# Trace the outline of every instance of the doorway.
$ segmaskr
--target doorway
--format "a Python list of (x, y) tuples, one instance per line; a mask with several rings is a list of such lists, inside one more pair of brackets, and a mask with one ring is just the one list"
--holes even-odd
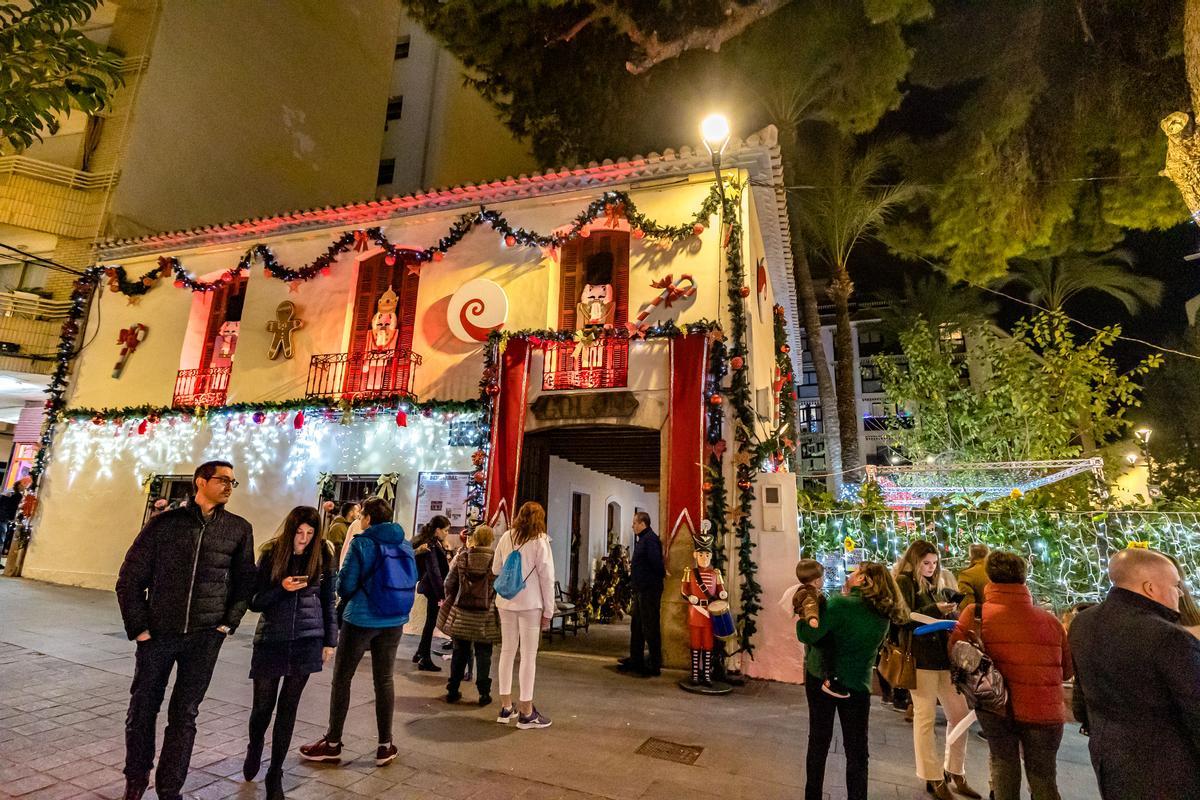
[(576, 597), (580, 591), (581, 576), (586, 575), (590, 581), (590, 564), (581, 563), (581, 557), (585, 560), (590, 551), (589, 542), (590, 496), (579, 492), (572, 492), (570, 526), (569, 589), (570, 597)]

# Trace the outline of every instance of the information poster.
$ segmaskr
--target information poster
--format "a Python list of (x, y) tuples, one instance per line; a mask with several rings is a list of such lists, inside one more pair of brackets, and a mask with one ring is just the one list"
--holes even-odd
[(466, 527), (468, 490), (472, 475), (470, 472), (419, 472), (418, 479), (414, 532), (420, 530), (433, 516), (441, 514), (450, 520), (452, 534), (457, 534)]

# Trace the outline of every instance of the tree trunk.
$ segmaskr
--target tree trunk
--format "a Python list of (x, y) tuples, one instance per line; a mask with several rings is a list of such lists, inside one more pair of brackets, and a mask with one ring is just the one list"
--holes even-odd
[[(788, 206), (793, 262), (793, 276), (799, 301), (798, 305), (817, 381), (826, 451), (826, 469), (832, 478), (830, 484), (836, 496), (842, 484), (842, 458), (839, 419), (835, 391), (822, 336), (819, 311), (810, 266), (805, 249), (796, 201), (789, 194)], [(794, 125), (779, 125), (785, 182), (794, 186), (797, 182), (796, 158), (797, 137)]]
[(1200, 221), (1200, 132), (1197, 125), (1197, 116), (1200, 112), (1200, 0), (1187, 0), (1184, 13), (1183, 35), (1185, 72), (1190, 91), (1191, 110), (1172, 113), (1159, 123), (1167, 137), (1168, 143), (1165, 167), (1160, 174), (1170, 179), (1177, 186), (1194, 220)]
[(829, 295), (835, 307), (835, 379), (842, 461), (842, 469), (845, 473), (845, 479), (855, 481), (860, 479), (861, 460), (859, 451), (858, 424), (859, 411), (856, 388), (853, 332), (848, 305), (854, 286), (844, 264), (834, 264), (834, 278), (829, 287)]

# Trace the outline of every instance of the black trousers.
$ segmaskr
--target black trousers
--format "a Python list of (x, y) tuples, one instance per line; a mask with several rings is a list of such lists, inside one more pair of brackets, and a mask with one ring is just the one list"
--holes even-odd
[(1060, 724), (1040, 725), (1026, 724), (979, 709), (977, 714), (981, 729), (987, 738), (992, 791), (996, 800), (1020, 800), (1021, 794), (1023, 760), (1032, 800), (1059, 800), (1060, 796), (1057, 787), (1057, 753), (1062, 739), (1064, 726)]
[(289, 750), (295, 724), (298, 706), (309, 675), (253, 679), (253, 703), (249, 721), (249, 735), (251, 743), (262, 743), (274, 712), (275, 719), (269, 771), (280, 772)]
[(168, 720), (155, 779), (158, 796), (164, 800), (178, 798), (187, 776), (195, 737), (198, 711), (207, 691), (225, 635), (214, 629), (181, 634), (165, 634), (137, 644), (135, 671), (130, 689), (131, 697), (125, 725), (126, 757), (124, 773), (131, 780), (144, 780), (153, 767), (156, 744), (156, 721), (172, 670), (176, 668), (176, 678), (168, 708)]
[(339, 645), (336, 652), (332, 682), (329, 727), (325, 738), (331, 743), (340, 743), (350, 699), (350, 689), (354, 674), (365, 653), (369, 648), (372, 656), (372, 671), (375, 694), (375, 706), (379, 743), (392, 742), (392, 721), (394, 705), (394, 691), (393, 672), (396, 654), (402, 636), (403, 626), (384, 628), (369, 628), (357, 626), (347, 622), (341, 628)]
[(475, 683), (480, 696), (490, 695), (491, 683), (490, 670), (493, 651), (493, 643), (488, 641), (471, 641), (455, 638), (453, 642), (453, 647), (447, 691), (452, 694), (457, 693), (473, 654), (475, 661)]
[[(632, 592), (630, 654), (631, 664), (635, 666), (644, 666), (651, 669), (661, 668), (662, 661), (661, 648), (660, 607), (663, 588), (659, 587), (641, 590), (636, 589)], [(650, 650), (648, 656), (644, 653), (646, 649)]]
[(822, 691), (821, 679), (809, 673), (806, 677), (806, 693), (810, 715), (806, 767), (805, 800), (822, 800), (827, 756), (832, 742), (835, 714), (840, 720), (846, 763), (847, 800), (866, 800), (868, 796), (868, 726), (871, 698), (869, 693), (851, 691), (849, 699), (836, 698)]
[(427, 596), (426, 615), (421, 636), (416, 653), (421, 659), (426, 661), (431, 660), (432, 639), (437, 620), (439, 608), (437, 600)]

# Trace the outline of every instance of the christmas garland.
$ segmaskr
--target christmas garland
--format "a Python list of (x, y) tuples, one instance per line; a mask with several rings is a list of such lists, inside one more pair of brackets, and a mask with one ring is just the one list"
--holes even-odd
[(448, 414), (477, 413), (483, 411), (483, 404), (476, 400), (449, 401), (441, 400), (416, 401), (407, 395), (398, 394), (380, 397), (347, 399), (336, 403), (323, 403), (318, 400), (303, 398), (287, 400), (231, 403), (216, 407), (202, 407), (189, 411), (169, 406), (143, 405), (96, 409), (83, 407), (64, 409), (58, 414), (57, 419), (87, 419), (98, 425), (108, 422), (118, 422), (139, 417), (154, 422), (165, 417), (191, 415), (203, 416), (209, 413), (277, 413), (282, 412), (349, 413), (378, 412), (391, 409), (430, 416), (437, 413)]
[(197, 292), (209, 292), (229, 283), (251, 267), (256, 258), (262, 261), (265, 275), (290, 283), (309, 280), (319, 275), (327, 275), (337, 257), (348, 250), (365, 251), (373, 244), (383, 249), (390, 264), (405, 256), (414, 260), (414, 269), (419, 269), (422, 262), (438, 261), (477, 226), (486, 225), (501, 235), (506, 246), (557, 248), (574, 239), (587, 235), (586, 227), (603, 215), (610, 227), (617, 228), (625, 219), (634, 238), (650, 237), (674, 241), (702, 233), (709, 219), (719, 208), (719, 196), (715, 191), (704, 200), (690, 222), (672, 226), (660, 224), (641, 213), (627, 192), (607, 191), (578, 214), (565, 232), (543, 234), (511, 224), (501, 212), (482, 206), (476, 212), (462, 215), (434, 245), (423, 249), (401, 247), (391, 242), (379, 227), (342, 232), (314, 261), (297, 268), (284, 267), (268, 246), (257, 244), (248, 249), (235, 266), (213, 281), (200, 281), (190, 275), (176, 256), (159, 257), (157, 267), (130, 281), (123, 267), (116, 265), (101, 266), (107, 276), (110, 290), (132, 297), (145, 294), (163, 278), (174, 274), (174, 286)]
[(796, 441), (799, 432), (794, 429), (797, 423), (797, 397), (785, 324), (784, 307), (777, 305), (773, 309), (773, 319), (776, 368), (773, 389), (778, 399), (779, 424), (777, 428), (760, 444), (759, 455), (761, 461), (768, 461), (776, 471), (785, 464), (791, 472), (798, 472)]
[[(761, 607), (761, 586), (757, 583), (750, 515), (755, 497), (754, 480), (758, 468), (753, 459), (758, 449), (754, 439), (755, 412), (744, 356), (747, 350), (745, 299), (748, 295), (742, 251), (742, 227), (738, 214), (740, 203), (740, 188), (722, 198), (725, 230), (725, 249), (731, 333), (729, 366), (732, 373), (729, 390), (732, 412), (736, 490), (736, 501), (726, 512), (736, 538), (740, 590), (739, 594), (741, 625), (739, 632), (739, 650), (753, 656), (753, 637), (757, 630), (756, 617)], [(717, 405), (721, 403), (720, 394), (710, 397), (710, 404)], [(721, 488), (724, 493), (724, 481), (717, 481)], [(715, 462), (719, 474), (720, 458)]]

